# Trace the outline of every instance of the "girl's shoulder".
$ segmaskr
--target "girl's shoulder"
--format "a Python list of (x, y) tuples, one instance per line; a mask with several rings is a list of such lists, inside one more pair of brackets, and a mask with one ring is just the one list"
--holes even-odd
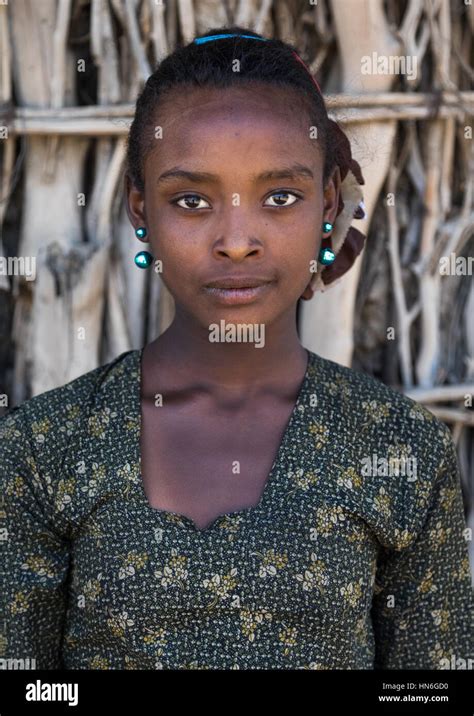
[[(17, 522), (24, 510), (34, 512), (39, 505), (48, 525), (59, 534), (69, 534), (81, 521), (84, 510), (93, 509), (94, 496), (88, 503), (88, 468), (94, 472), (96, 458), (102, 454), (106, 426), (113, 431), (116, 420), (125, 420), (137, 394), (132, 390), (139, 351), (127, 351), (105, 364), (83, 374), (63, 385), (32, 397), (0, 417), (0, 481), (2, 493), (7, 499), (9, 512)], [(106, 458), (112, 465), (116, 450), (107, 449)], [(103, 480), (103, 489), (107, 491), (112, 483)]]
[(117, 381), (135, 378), (134, 368), (139, 350), (129, 350), (122, 353), (112, 360), (85, 373), (60, 386), (43, 392), (26, 400), (19, 405), (12, 408), (6, 413), (0, 416), (0, 440), (18, 440), (25, 445), (28, 440), (33, 442), (37, 447), (46, 446), (47, 442), (59, 449), (62, 440), (71, 436), (78, 427), (81, 420), (91, 412), (97, 404), (106, 405), (110, 396), (116, 394)]
[(456, 448), (449, 427), (421, 404), (368, 374), (313, 354), (309, 393), (315, 395), (315, 401), (305, 400), (304, 409), (308, 451), (316, 466), (329, 463), (328, 479), (323, 486), (328, 499), (347, 505), (372, 526), (380, 542), (395, 549), (402, 549), (413, 543), (422, 529), (431, 509), (441, 512), (451, 499), (462, 503), (461, 480)]
[(406, 447), (407, 452), (429, 453), (433, 457), (441, 461), (446, 454), (452, 452), (452, 438), (450, 428), (422, 404), (365, 372), (343, 365), (310, 351), (311, 356), (310, 379), (310, 391), (316, 395), (314, 416), (321, 415), (343, 423), (348, 429), (354, 440), (366, 439), (368, 448), (371, 442), (382, 448), (389, 446)]

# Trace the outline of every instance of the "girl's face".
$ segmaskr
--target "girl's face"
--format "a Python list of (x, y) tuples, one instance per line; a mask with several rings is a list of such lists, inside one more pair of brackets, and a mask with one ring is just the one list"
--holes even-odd
[[(152, 123), (157, 145), (149, 151), (144, 162), (145, 195), (126, 182), (128, 215), (134, 227), (145, 226), (153, 257), (162, 261), (162, 279), (175, 299), (176, 315), (191, 318), (207, 329), (209, 325), (220, 321), (271, 325), (289, 316), (294, 323), (296, 305), (311, 280), (311, 264), (317, 257), (322, 236), (323, 220), (334, 222), (338, 203), (339, 179), (335, 173), (323, 191), (323, 157), (308, 116), (293, 91), (260, 85), (227, 89), (195, 88), (171, 92)], [(237, 277), (267, 282), (252, 292), (215, 292), (208, 287), (209, 283)]]

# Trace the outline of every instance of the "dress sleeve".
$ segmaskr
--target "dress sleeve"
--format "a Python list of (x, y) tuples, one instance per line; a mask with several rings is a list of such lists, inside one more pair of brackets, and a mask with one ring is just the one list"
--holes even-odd
[(474, 659), (474, 601), (468, 553), (469, 531), (466, 526), (456, 449), (447, 426), (444, 455), (432, 482), (427, 511), (420, 530), (407, 547), (395, 550), (384, 549), (378, 564), (371, 612), (375, 643), (374, 669), (438, 669), (469, 668), (469, 659)]
[(2, 638), (2, 656), (7, 660), (26, 660), (24, 668), (61, 669), (61, 645), (66, 606), (66, 583), (69, 565), (69, 543), (53, 523), (53, 490), (50, 474), (40, 474), (31, 445), (31, 439), (23, 407), (19, 406), (0, 418), (0, 479), (2, 500), (0, 529), (2, 553), (2, 624), (4, 632)]

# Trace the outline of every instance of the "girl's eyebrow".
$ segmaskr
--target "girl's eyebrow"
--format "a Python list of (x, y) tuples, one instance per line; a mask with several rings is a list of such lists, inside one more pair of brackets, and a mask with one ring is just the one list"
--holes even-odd
[[(278, 179), (286, 179), (295, 180), (299, 178), (314, 179), (313, 171), (308, 167), (299, 163), (290, 166), (269, 170), (256, 175), (251, 175), (251, 180), (255, 183)], [(197, 172), (186, 170), (176, 166), (171, 169), (166, 171), (159, 176), (156, 183), (157, 184), (176, 178), (184, 179), (190, 182), (199, 183), (219, 183), (220, 179), (218, 175), (206, 172)]]

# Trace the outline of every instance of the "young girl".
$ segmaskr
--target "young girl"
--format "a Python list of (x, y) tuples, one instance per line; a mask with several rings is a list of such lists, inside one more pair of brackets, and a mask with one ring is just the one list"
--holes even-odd
[(234, 27), (215, 29), (167, 57), (148, 80), (138, 99), (129, 138), (125, 187), (127, 211), (138, 238), (149, 242), (152, 252), (137, 253), (137, 266), (154, 265), (174, 298), (176, 311), (172, 324), (158, 339), (16, 407), (0, 420), (6, 556), (5, 657), (35, 660), (35, 668), (98, 669), (442, 669), (472, 657), (472, 594), (457, 455), (448, 428), (423, 407), (371, 377), (303, 349), (297, 334), (297, 304), (342, 277), (361, 250), (364, 237), (349, 224), (362, 216), (361, 174), (344, 133), (329, 118), (318, 86), (291, 45)]

